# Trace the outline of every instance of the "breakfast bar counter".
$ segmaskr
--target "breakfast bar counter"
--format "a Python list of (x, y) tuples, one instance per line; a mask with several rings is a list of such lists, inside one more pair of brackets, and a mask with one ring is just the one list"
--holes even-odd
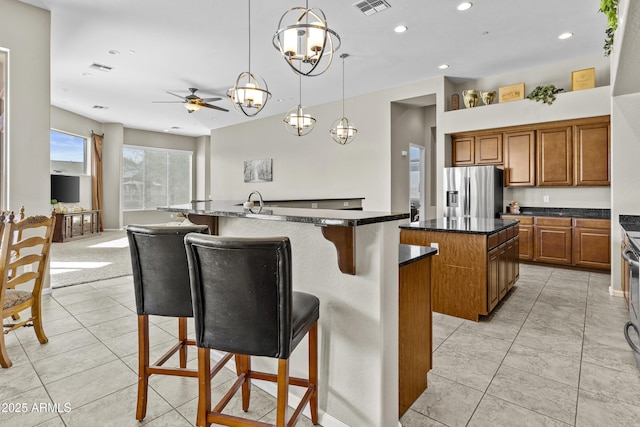
[[(324, 426), (359, 426), (386, 427), (398, 425), (399, 397), (399, 253), (399, 226), (407, 221), (408, 213), (392, 213), (340, 210), (304, 209), (272, 207), (247, 209), (239, 202), (210, 201), (160, 208), (167, 211), (184, 213), (191, 222), (208, 224), (212, 232), (222, 236), (255, 237), (262, 236), (288, 236), (292, 247), (293, 289), (316, 295), (320, 301), (319, 338), (319, 405), (320, 423)], [(292, 355), (291, 376), (306, 376), (307, 344), (301, 343)], [(275, 369), (268, 360), (255, 359), (257, 369)], [(295, 387), (290, 391), (291, 406), (297, 404), (300, 396)], [(259, 385), (274, 396), (277, 391), (268, 384)]]

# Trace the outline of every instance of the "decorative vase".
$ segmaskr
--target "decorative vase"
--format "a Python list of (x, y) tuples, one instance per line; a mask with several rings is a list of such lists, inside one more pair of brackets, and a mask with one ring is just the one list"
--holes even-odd
[(466, 108), (472, 108), (477, 106), (479, 101), (479, 97), (478, 92), (477, 90), (466, 90), (464, 91), (463, 92), (463, 97), (464, 103)]
[(494, 100), (497, 92), (493, 91), (491, 92), (481, 92), (481, 98), (485, 106), (493, 103)]

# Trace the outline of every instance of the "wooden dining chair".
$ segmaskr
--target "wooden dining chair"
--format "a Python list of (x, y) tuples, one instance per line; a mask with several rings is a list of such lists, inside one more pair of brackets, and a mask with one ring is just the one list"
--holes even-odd
[[(25, 326), (33, 326), (39, 342), (43, 344), (48, 342), (42, 325), (41, 304), (41, 297), (45, 272), (48, 262), (53, 232), (54, 220), (53, 215), (49, 217), (40, 215), (28, 217), (22, 220), (15, 221), (14, 213), (10, 213), (2, 231), (2, 244), (0, 252), (0, 278), (1, 282), (0, 299), (3, 320), (13, 316), (30, 307), (31, 312), (29, 318), (13, 323), (3, 324), (3, 332), (0, 336), (0, 367), (5, 368), (11, 367), (12, 363), (7, 353), (4, 340), (4, 335), (18, 328)], [(28, 290), (16, 289), (17, 285), (31, 284), (32, 288)], [(16, 272), (10, 275), (9, 271)]]
[[(12, 213), (9, 211), (0, 211), (0, 237), (4, 229), (4, 224), (8, 217)], [(19, 220), (23, 220), (25, 217), (25, 209), (22, 205), (19, 212)], [(8, 270), (9, 278), (16, 274), (15, 269)], [(12, 320), (18, 320), (21, 316), (17, 313), (12, 316)], [(20, 240), (22, 232), (18, 230), (16, 237), (17, 240)], [(17, 253), (15, 251), (12, 255), (12, 258), (19, 256), (19, 250)]]

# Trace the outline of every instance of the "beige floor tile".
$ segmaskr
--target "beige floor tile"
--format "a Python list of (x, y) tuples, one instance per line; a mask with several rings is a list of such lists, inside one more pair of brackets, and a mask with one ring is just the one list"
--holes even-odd
[(503, 361), (503, 365), (566, 384), (577, 388), (580, 376), (580, 361), (577, 359), (518, 345), (514, 344), (511, 348)]
[(66, 427), (60, 415), (57, 415), (56, 417), (39, 424), (33, 427)]
[[(274, 424), (276, 423), (277, 409), (274, 409), (268, 413), (263, 417), (259, 419), (259, 421)], [(299, 417), (295, 427), (312, 427), (315, 425), (311, 421), (307, 416), (304, 414)], [(290, 406), (288, 411), (288, 415), (290, 418), (294, 410), (296, 409)], [(275, 399), (274, 402), (275, 405)], [(308, 410), (308, 404), (307, 407)]]
[[(20, 343), (14, 340), (11, 345), (6, 348), (7, 353), (12, 363), (12, 367), (20, 365), (27, 363), (29, 365), (30, 361), (24, 349)], [(10, 333), (5, 339), (9, 336), (15, 335)], [(0, 384), (2, 384), (1, 379), (3, 377), (0, 377)]]
[(433, 366), (431, 372), (436, 375), (483, 392), (486, 390), (498, 369), (499, 364), (445, 348), (443, 344), (433, 355)]
[(45, 344), (41, 344), (37, 341), (32, 343), (28, 343), (23, 346), (32, 363), (34, 363), (40, 360), (71, 351), (89, 345), (94, 344), (98, 342), (97, 338), (85, 329), (79, 329), (52, 337), (49, 337), (49, 341)]
[(440, 349), (462, 353), (496, 363), (501, 363), (511, 345), (511, 342), (474, 333), (467, 330), (462, 329), (454, 332), (442, 345)]
[(102, 343), (96, 343), (38, 361), (32, 364), (44, 385), (69, 376), (115, 360), (116, 356)]
[(107, 296), (103, 296), (100, 298), (95, 298), (90, 300), (82, 301), (70, 304), (65, 304), (64, 306), (72, 315), (76, 315), (93, 311), (105, 308), (115, 306), (120, 304)]
[(172, 411), (171, 406), (157, 394), (153, 390), (149, 390), (146, 415), (143, 424), (136, 420), (137, 386), (133, 385), (116, 391), (82, 406), (77, 407), (69, 413), (62, 416), (68, 427), (83, 427), (93, 425), (120, 427), (136, 427), (149, 424)]
[(45, 385), (50, 395), (55, 401), (64, 402), (69, 402), (73, 408), (77, 408), (85, 404), (96, 400), (137, 383), (137, 377), (129, 367), (119, 360), (116, 360), (85, 371), (84, 371)]
[(145, 422), (144, 425), (151, 427), (189, 427), (194, 425), (193, 421), (189, 421), (183, 417), (180, 413), (175, 410), (173, 410), (165, 414), (148, 422)]
[(502, 365), (498, 371), (487, 391), (488, 394), (544, 415), (569, 424), (573, 423), (576, 412), (577, 388)]
[(446, 427), (446, 425), (432, 419), (410, 408), (403, 416), (400, 420), (402, 427)]
[(438, 376), (433, 374), (429, 374), (428, 379), (428, 388), (414, 403), (411, 408), (419, 413), (444, 424), (451, 427), (458, 426), (465, 426), (471, 417), (475, 409), (482, 397), (483, 393), (471, 388)]
[(3, 369), (0, 372), (0, 383), (3, 387), (0, 387), (0, 402), (9, 402), (15, 396), (42, 386), (42, 384), (31, 364), (23, 364)]
[(102, 293), (90, 287), (83, 288), (82, 290), (75, 290), (75, 286), (86, 286), (84, 285), (78, 285), (64, 288), (57, 288), (53, 290), (53, 297), (59, 304), (64, 305), (99, 299), (104, 296)]
[(40, 386), (39, 387), (11, 397), (11, 399), (0, 398), (2, 405), (0, 416), (0, 424), (4, 427), (17, 427), (34, 426), (52, 420), (59, 419), (57, 409), (64, 410), (64, 406), (54, 406), (44, 387)]
[(131, 310), (119, 304), (114, 306), (95, 310), (90, 312), (79, 314), (74, 317), (87, 327), (95, 325), (116, 319), (129, 316), (135, 316), (135, 313)]
[[(583, 340), (581, 334), (572, 333), (570, 329), (564, 330), (559, 330), (533, 324), (529, 324), (525, 323), (514, 342), (516, 344), (544, 351), (552, 352), (563, 356), (579, 358), (582, 351), (582, 344)], [(562, 325), (557, 326), (562, 328)]]
[[(124, 357), (133, 354), (137, 354), (138, 350), (138, 332), (136, 327), (136, 330), (111, 339), (105, 340), (102, 342), (109, 348), (119, 357)], [(149, 330), (149, 338), (151, 346), (153, 346), (175, 340), (172, 336), (163, 330), (154, 325), (150, 325)]]
[(611, 426), (630, 427), (640, 425), (640, 406), (626, 403), (584, 390), (580, 390), (578, 398), (578, 411), (575, 425), (578, 427), (592, 427)]
[(131, 316), (127, 316), (87, 327), (87, 329), (99, 339), (104, 341), (122, 336), (122, 335), (137, 331), (138, 325), (137, 316), (133, 315)]
[(584, 361), (581, 368), (580, 385), (579, 389), (602, 395), (608, 398), (620, 400), (633, 405), (640, 405), (640, 375), (636, 374), (630, 374), (625, 371), (620, 371), (613, 368), (592, 364)]
[[(43, 328), (46, 336), (50, 339), (65, 333), (77, 330), (82, 329), (83, 325), (71, 316), (51, 321), (43, 320)], [(22, 328), (15, 331), (19, 339), (22, 344), (35, 343), (39, 343), (39, 342), (32, 326), (27, 328)]]
[(508, 321), (495, 319), (492, 320), (482, 319), (479, 322), (467, 321), (460, 327), (462, 329), (475, 333), (507, 341), (513, 341), (518, 334), (521, 327), (519, 324)]
[(573, 425), (573, 423), (566, 424), (562, 422), (506, 401), (489, 395), (485, 395), (478, 406), (467, 427), (489, 427), (537, 426), (554, 427), (564, 427)]
[(603, 366), (607, 366), (627, 372), (633, 375), (638, 375), (638, 367), (633, 356), (633, 352), (626, 341), (623, 332), (616, 333), (606, 328), (601, 328), (590, 326), (585, 335), (582, 358), (583, 363), (585, 362)]

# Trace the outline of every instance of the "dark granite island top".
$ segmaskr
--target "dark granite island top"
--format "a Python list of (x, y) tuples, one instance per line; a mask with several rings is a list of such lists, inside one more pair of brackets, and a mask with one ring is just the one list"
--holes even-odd
[(486, 235), (495, 233), (505, 229), (518, 223), (519, 221), (488, 218), (465, 218), (447, 217), (415, 222), (405, 225), (401, 225), (400, 228), (406, 230), (416, 230), (459, 233), (476, 234), (484, 234)]
[(320, 226), (343, 226), (350, 227), (409, 218), (409, 213), (397, 213), (366, 211), (319, 209), (289, 208), (281, 207), (265, 207), (260, 210), (257, 206), (251, 209), (243, 208), (243, 201), (199, 201), (191, 203), (157, 208), (160, 210), (172, 212), (180, 212), (193, 215), (203, 215), (219, 217), (232, 217), (258, 219), (276, 221), (297, 222), (308, 223)]
[(159, 210), (184, 213), (191, 222), (198, 224), (208, 225), (211, 234), (219, 234), (218, 218), (222, 217), (251, 219), (272, 221), (306, 223), (321, 227), (323, 237), (333, 243), (338, 253), (338, 264), (341, 272), (352, 275), (356, 275), (355, 264), (355, 231), (358, 226), (401, 220), (409, 218), (409, 213), (398, 213), (346, 210), (316, 209), (271, 207), (263, 207), (245, 208), (242, 201), (196, 201), (188, 204), (159, 207)]

